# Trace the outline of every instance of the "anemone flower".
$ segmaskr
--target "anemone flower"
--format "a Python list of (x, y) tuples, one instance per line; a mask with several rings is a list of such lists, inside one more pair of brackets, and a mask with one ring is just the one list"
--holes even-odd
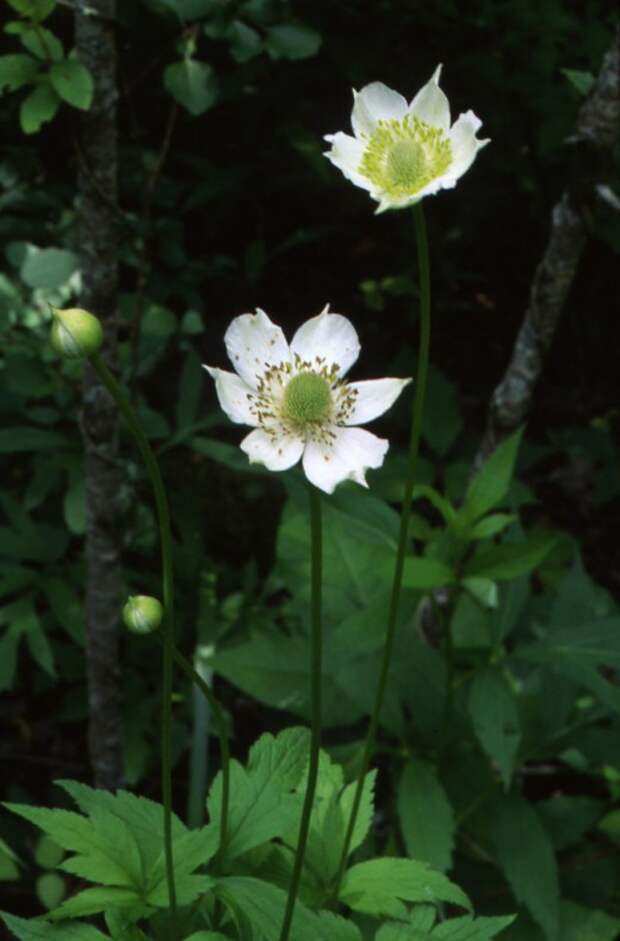
[(475, 138), (481, 122), (471, 110), (464, 113), (450, 126), (450, 107), (447, 97), (439, 87), (441, 64), (430, 80), (415, 96), (410, 104), (401, 95), (379, 82), (367, 85), (359, 92), (353, 91), (354, 101), (351, 119), (354, 137), (341, 132), (324, 136), (332, 148), (324, 154), (351, 182), (367, 190), (372, 198), (380, 204), (375, 212), (407, 207), (442, 189), (452, 188), (473, 162), (478, 151), (490, 141)]
[(281, 329), (261, 310), (235, 317), (225, 335), (226, 349), (236, 373), (205, 366), (214, 380), (221, 407), (233, 422), (255, 427), (239, 445), (253, 463), (259, 463), (273, 471), (284, 471), (302, 459), (305, 475), (312, 484), (327, 493), (332, 493), (338, 484), (348, 478), (366, 487), (365, 471), (382, 466), (389, 442), (359, 427), (384, 413), (394, 402), (411, 379), (387, 378), (357, 382), (346, 382), (342, 379), (358, 357), (360, 346), (356, 331), (348, 318), (329, 311), (328, 305), (319, 315), (308, 320), (298, 329), (289, 346)]

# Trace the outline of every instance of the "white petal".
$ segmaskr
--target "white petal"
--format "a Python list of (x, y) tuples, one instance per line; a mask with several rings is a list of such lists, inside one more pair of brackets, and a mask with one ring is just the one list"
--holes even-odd
[(239, 375), (254, 390), (257, 385), (257, 379), (270, 366), (290, 361), (290, 351), (281, 328), (275, 325), (262, 310), (258, 309), (256, 314), (244, 314), (235, 318), (230, 325), (224, 338), (228, 356)]
[(366, 487), (365, 472), (368, 468), (377, 468), (381, 466), (389, 446), (389, 442), (359, 428), (334, 428), (335, 440), (329, 445), (310, 441), (306, 446), (303, 458), (303, 467), (308, 480), (317, 487), (327, 493), (333, 493), (336, 486), (344, 480), (350, 479)]
[(326, 307), (322, 313), (307, 321), (297, 330), (290, 345), (291, 353), (299, 355), (302, 360), (314, 363), (317, 357), (323, 357), (328, 368), (337, 363), (339, 376), (343, 376), (358, 358), (360, 346), (356, 331), (348, 319), (336, 313), (330, 313)]
[(382, 379), (349, 383), (344, 387), (356, 395), (355, 404), (352, 411), (344, 423), (349, 426), (363, 424), (373, 420), (389, 409), (403, 390), (412, 380), (410, 379), (384, 378)]
[(236, 423), (257, 426), (257, 420), (250, 410), (250, 401), (248, 397), (253, 391), (238, 375), (212, 367), (204, 366), (215, 381), (216, 390), (221, 408), (225, 412), (232, 422)]
[(324, 154), (344, 175), (348, 179), (356, 185), (368, 190), (372, 189), (372, 183), (358, 172), (364, 152), (364, 143), (342, 132), (331, 135), (326, 135), (324, 139), (332, 144), (332, 149)]
[(356, 137), (371, 136), (376, 128), (378, 120), (394, 120), (401, 121), (407, 112), (407, 103), (405, 98), (380, 82), (374, 82), (364, 87), (359, 93), (354, 91), (354, 104), (351, 118), (353, 130)]
[(240, 445), (241, 449), (247, 454), (251, 463), (258, 463), (263, 465), (271, 471), (283, 471), (297, 463), (304, 450), (304, 442), (300, 439), (276, 432), (273, 436), (260, 429), (256, 429), (244, 438)]
[(431, 126), (439, 128), (445, 132), (449, 131), (450, 123), (450, 109), (447, 97), (437, 84), (439, 77), (441, 65), (426, 85), (417, 93), (408, 109), (410, 114)]
[(489, 139), (479, 140), (474, 136), (482, 123), (471, 110), (460, 115), (449, 132), (449, 136), (452, 149), (453, 160), (448, 172), (451, 177), (458, 178), (471, 166), (479, 149), (489, 143)]

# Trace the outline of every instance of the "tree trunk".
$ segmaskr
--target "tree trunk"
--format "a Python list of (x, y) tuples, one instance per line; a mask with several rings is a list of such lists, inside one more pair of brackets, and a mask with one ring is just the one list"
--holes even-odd
[[(117, 452), (117, 418), (115, 406), (90, 366), (85, 366), (81, 426), (83, 439), (87, 514), (86, 546), (87, 576), (86, 599), (86, 654), (89, 708), (89, 754), (97, 787), (114, 788), (123, 783), (123, 760), (120, 729), (120, 675), (118, 653), (121, 593), (119, 494), (121, 478)], [(89, 0), (87, 6), (77, 1), (74, 15), (77, 56), (92, 74), (95, 86), (92, 108), (82, 116), (78, 146), (79, 170), (78, 180), (79, 194), (80, 265), (82, 280), (80, 306), (99, 317), (104, 327), (103, 357), (111, 367), (114, 359), (118, 269), (117, 141), (116, 114), (117, 99), (115, 26), (116, 0)]]

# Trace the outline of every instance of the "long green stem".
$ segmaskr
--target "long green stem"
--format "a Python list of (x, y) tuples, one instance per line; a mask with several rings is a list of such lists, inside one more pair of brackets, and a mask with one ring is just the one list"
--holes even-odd
[(164, 845), (169, 902), (173, 925), (176, 925), (176, 894), (173, 863), (172, 836), (171, 711), (174, 646), (174, 603), (171, 530), (167, 499), (159, 468), (151, 448), (126, 395), (99, 355), (95, 353), (89, 359), (102, 382), (112, 396), (126, 421), (140, 451), (153, 487), (159, 523), (162, 561), (162, 595), (164, 614), (162, 627), (164, 632), (162, 674), (162, 792), (164, 807)]
[(309, 486), (311, 533), (311, 731), (311, 743), (307, 783), (300, 823), (296, 852), (283, 922), (280, 935), (280, 941), (288, 941), (303, 865), (318, 774), (321, 731), (321, 691), (322, 645), (322, 526), (320, 494), (313, 485)]
[(395, 638), (408, 536), (409, 523), (416, 472), (427, 381), (430, 343), (430, 272), (427, 236), (422, 203), (414, 205), (414, 214), (420, 290), (420, 334), (418, 363), (410, 438), (408, 468), (401, 511), (398, 543), (384, 648), (373, 710), (371, 716), (352, 808), (341, 856), (339, 869), (334, 888), (334, 898), (338, 898), (347, 863), (351, 841), (363, 792), (364, 781), (373, 753), (377, 729), (384, 697)]

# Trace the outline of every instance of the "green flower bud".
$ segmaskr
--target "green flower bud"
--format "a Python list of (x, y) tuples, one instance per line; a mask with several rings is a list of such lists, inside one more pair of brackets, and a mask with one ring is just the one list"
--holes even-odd
[(157, 599), (149, 596), (131, 596), (123, 608), (123, 620), (126, 627), (134, 633), (147, 634), (152, 632), (160, 626), (163, 616), (163, 607)]
[(54, 350), (62, 356), (69, 358), (81, 358), (96, 352), (100, 348), (103, 341), (103, 332), (101, 324), (97, 318), (85, 310), (77, 308), (64, 310), (51, 307), (54, 318), (51, 333), (51, 344)]

